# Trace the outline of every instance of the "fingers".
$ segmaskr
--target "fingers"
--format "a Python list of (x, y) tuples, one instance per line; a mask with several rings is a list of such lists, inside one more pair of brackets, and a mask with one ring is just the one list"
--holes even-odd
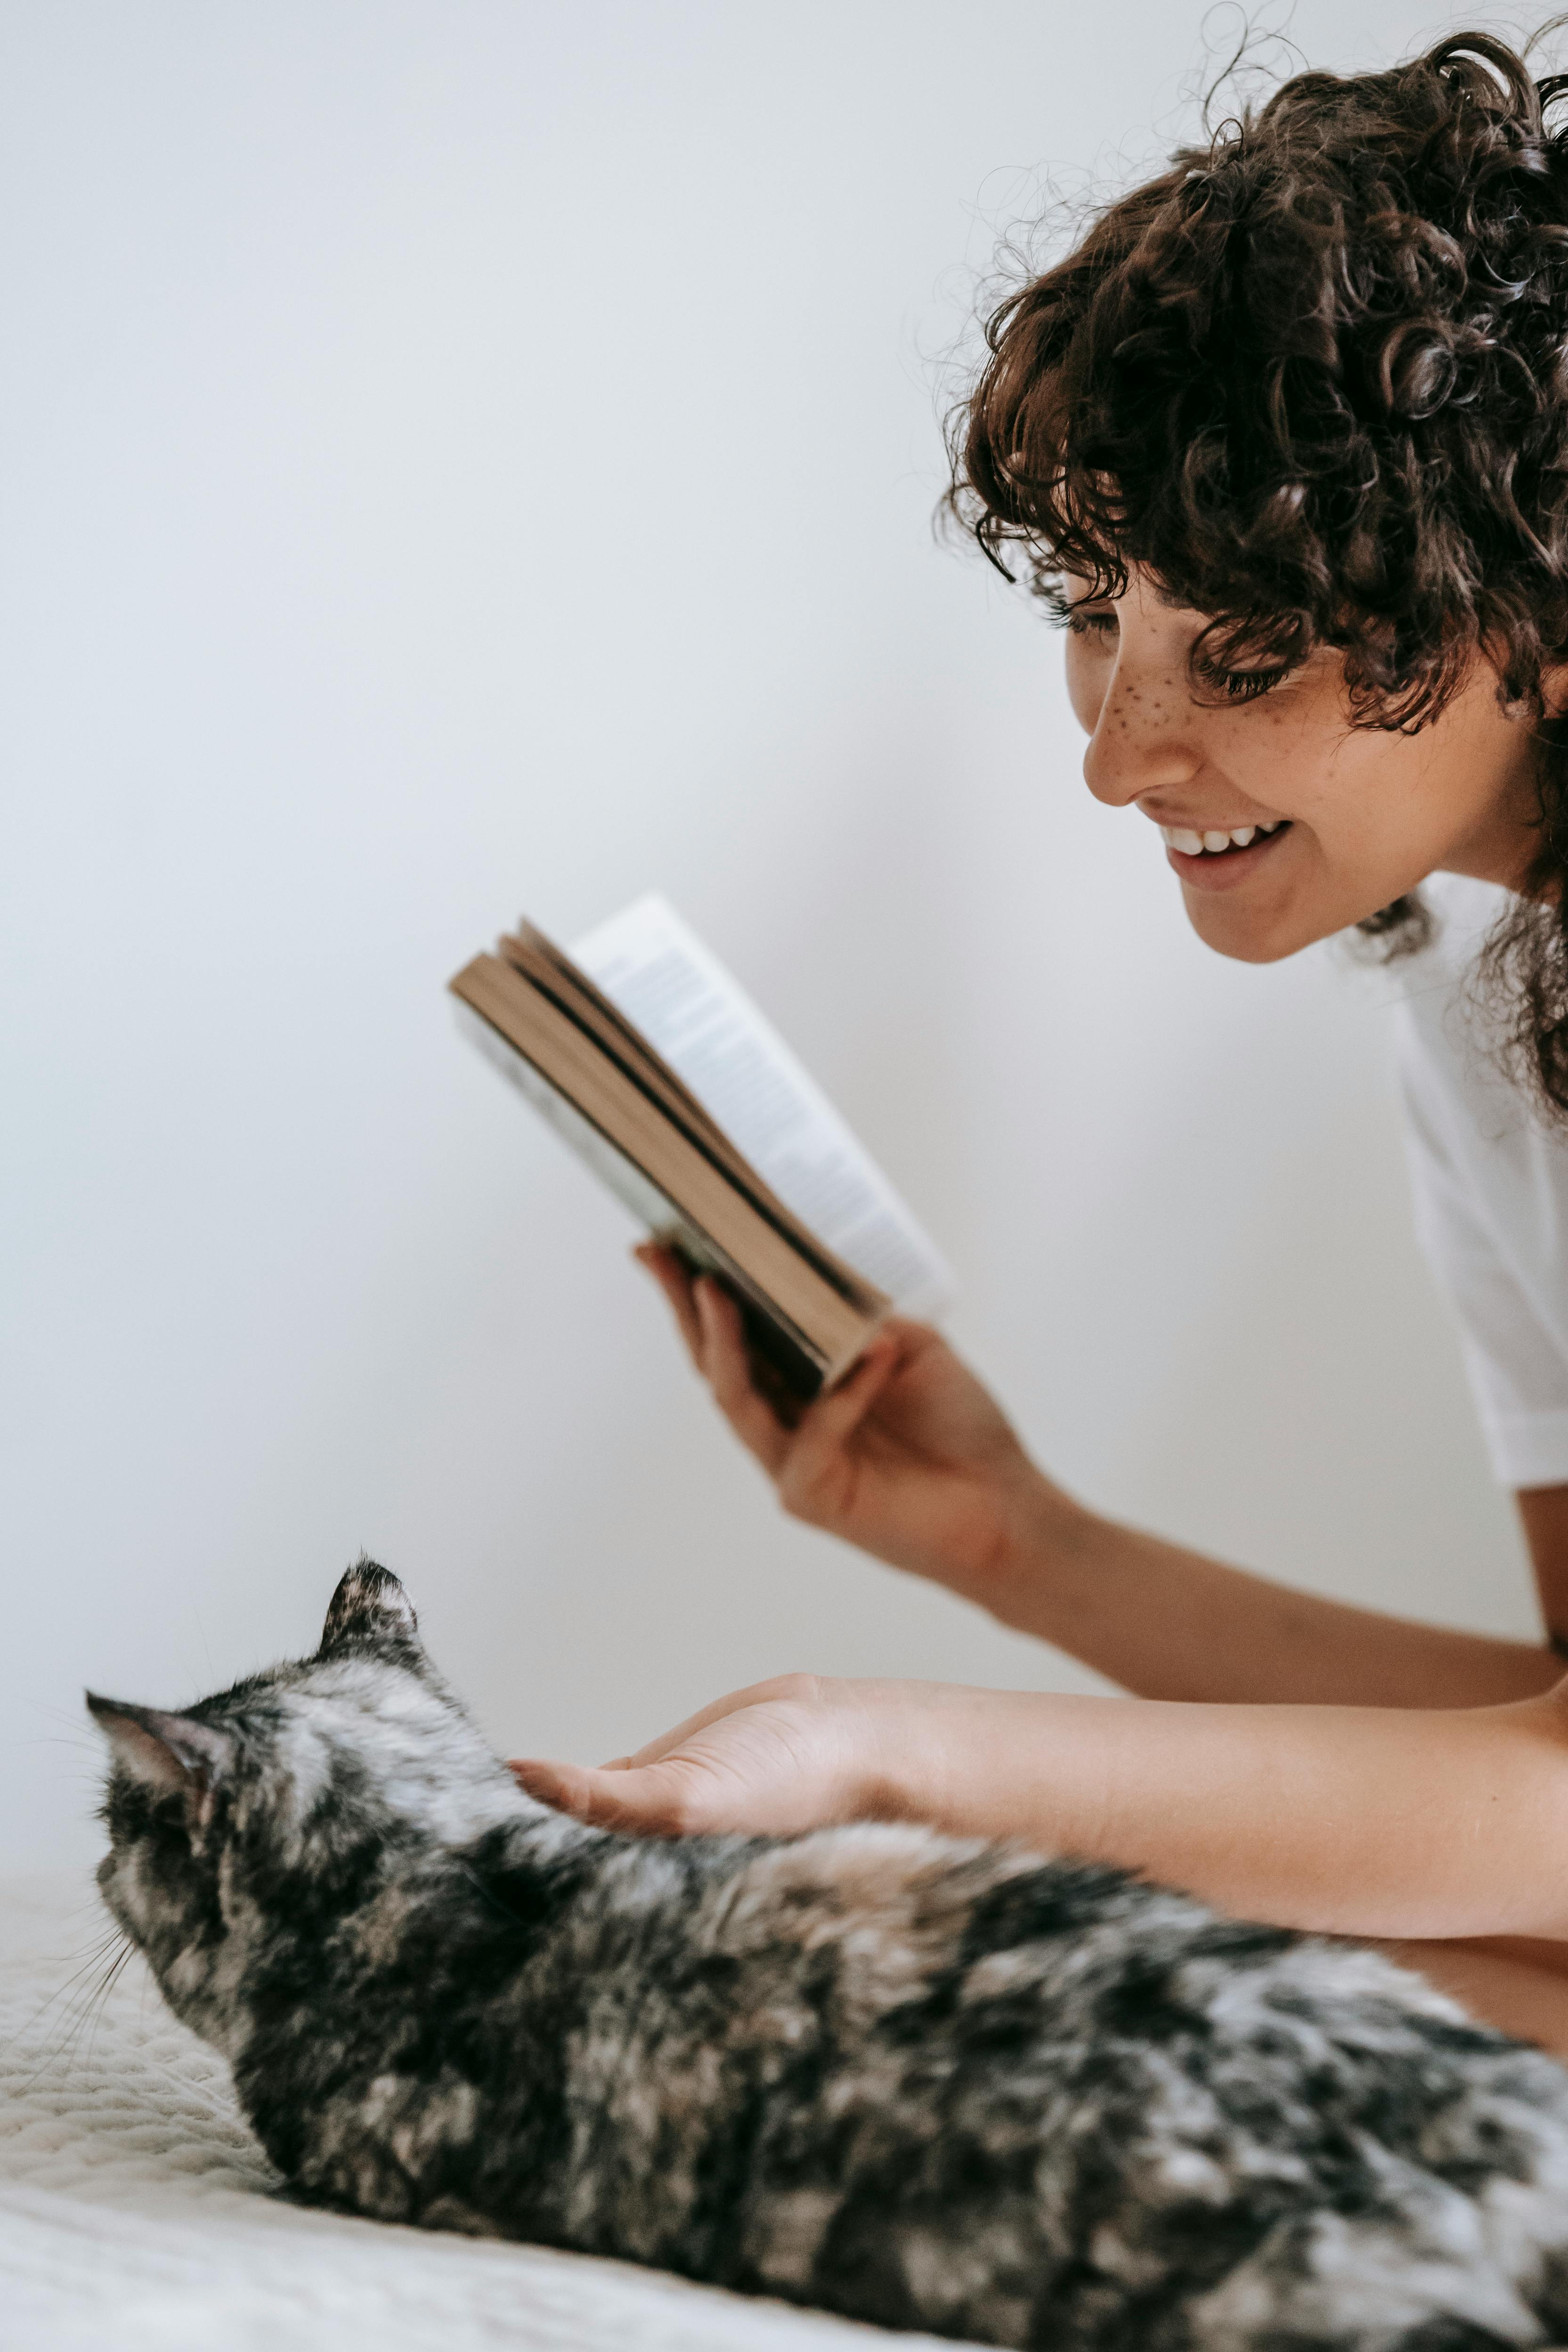
[(642, 1769), (683, 1748), (694, 1735), (716, 1722), (744, 1708), (781, 1698), (810, 1702), (824, 1688), (821, 1678), (811, 1675), (789, 1674), (727, 1694), (705, 1706), (670, 1731), (653, 1739), (630, 1757), (601, 1768), (607, 1770)]
[(931, 1336), (921, 1327), (890, 1319), (849, 1377), (838, 1388), (806, 1409), (788, 1427), (756, 1382), (737, 1304), (712, 1276), (693, 1277), (673, 1252), (653, 1243), (639, 1246), (633, 1254), (657, 1281), (674, 1314), (688, 1352), (734, 1431), (771, 1477), (788, 1481), (792, 1493), (805, 1494), (819, 1477), (835, 1453), (844, 1448), (873, 1405), (905, 1353)]
[(770, 1475), (777, 1475), (789, 1452), (792, 1437), (755, 1387), (744, 1339), (739, 1309), (712, 1277), (702, 1277), (694, 1287), (700, 1328), (698, 1364), (727, 1419), (743, 1443)]
[(899, 1364), (903, 1350), (898, 1338), (879, 1333), (860, 1361), (839, 1385), (817, 1402), (802, 1429), (811, 1439), (831, 1446), (846, 1443), (869, 1412)]
[(632, 1255), (654, 1277), (673, 1311), (678, 1329), (694, 1363), (700, 1370), (702, 1337), (689, 1274), (671, 1251), (652, 1242), (636, 1246)]
[(648, 1767), (598, 1770), (538, 1759), (517, 1759), (509, 1767), (519, 1786), (535, 1800), (595, 1827), (633, 1834), (672, 1836), (700, 1834), (730, 1825), (722, 1817), (717, 1790), (703, 1769), (675, 1759)]
[(789, 1436), (771, 1406), (755, 1387), (737, 1309), (727, 1293), (709, 1276), (695, 1280), (673, 1252), (653, 1243), (638, 1246), (632, 1254), (656, 1279), (673, 1310), (691, 1359), (741, 1440), (772, 1475), (788, 1449)]
[(781, 1496), (789, 1509), (803, 1506), (877, 1402), (900, 1362), (902, 1349), (896, 1338), (881, 1334), (853, 1370), (836, 1389), (817, 1402), (802, 1418), (779, 1480)]

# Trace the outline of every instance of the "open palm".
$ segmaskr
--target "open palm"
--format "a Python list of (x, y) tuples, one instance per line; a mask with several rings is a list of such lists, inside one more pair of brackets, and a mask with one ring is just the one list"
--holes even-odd
[(782, 1837), (857, 1816), (866, 1806), (875, 1748), (875, 1710), (864, 1699), (896, 1685), (860, 1685), (792, 1674), (727, 1696), (637, 1752), (597, 1769), (540, 1759), (516, 1759), (510, 1769), (529, 1795), (598, 1826), (641, 1834), (685, 1835), (736, 1831)]

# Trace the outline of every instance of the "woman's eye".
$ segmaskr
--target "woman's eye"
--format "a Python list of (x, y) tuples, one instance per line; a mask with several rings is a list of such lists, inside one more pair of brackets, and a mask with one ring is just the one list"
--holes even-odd
[(1084, 601), (1072, 601), (1053, 591), (1042, 592), (1042, 598), (1052, 624), (1062, 627), (1075, 636), (1093, 636), (1107, 640), (1118, 635), (1118, 623), (1114, 611), (1108, 604), (1093, 604)]
[(1234, 701), (1247, 701), (1254, 699), (1273, 690), (1289, 675), (1286, 670), (1278, 668), (1260, 671), (1234, 671), (1226, 674), (1225, 688), (1228, 698)]
[(1217, 694), (1232, 703), (1249, 702), (1270, 692), (1291, 675), (1291, 666), (1277, 666), (1262, 668), (1228, 670), (1198, 662), (1195, 667), (1195, 673), (1199, 683), (1212, 694)]

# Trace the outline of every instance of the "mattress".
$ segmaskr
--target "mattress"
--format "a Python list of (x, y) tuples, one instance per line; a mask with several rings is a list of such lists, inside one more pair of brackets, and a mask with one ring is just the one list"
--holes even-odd
[[(137, 1958), (104, 1990), (93, 1957), (108, 1925), (90, 1879), (0, 1880), (0, 2352), (832, 2352), (890, 2343), (885, 2333), (723, 2293), (627, 2264), (313, 2213), (292, 2205), (235, 2108), (225, 2065), (172, 2019)], [(935, 2338), (904, 2336), (901, 2344), (936, 2348)]]

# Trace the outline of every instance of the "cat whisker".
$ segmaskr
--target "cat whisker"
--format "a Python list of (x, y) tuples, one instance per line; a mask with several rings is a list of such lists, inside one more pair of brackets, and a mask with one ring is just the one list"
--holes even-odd
[(24, 2087), (32, 2087), (50, 2067), (62, 2063), (66, 2072), (72, 2066), (83, 2034), (100, 2012), (120, 1974), (136, 1949), (132, 1941), (117, 1925), (101, 1939), (27, 2022), (25, 2032), (34, 2030), (59, 2001), (66, 2004), (57, 2032), (46, 2037), (32, 2073), (25, 2079)]
[(92, 2014), (85, 2066), (90, 2070), (96, 2047), (96, 2040), (108, 2003), (121, 1975), (135, 1954), (135, 1947), (127, 1937), (122, 1948), (110, 1963), (103, 1977)]
[(67, 1997), (82, 1977), (100, 1965), (118, 1942), (123, 1939), (123, 1931), (110, 1924), (91, 1946), (71, 1971), (31, 2014), (3, 2047), (11, 2046), (35, 2029), (57, 2003)]

